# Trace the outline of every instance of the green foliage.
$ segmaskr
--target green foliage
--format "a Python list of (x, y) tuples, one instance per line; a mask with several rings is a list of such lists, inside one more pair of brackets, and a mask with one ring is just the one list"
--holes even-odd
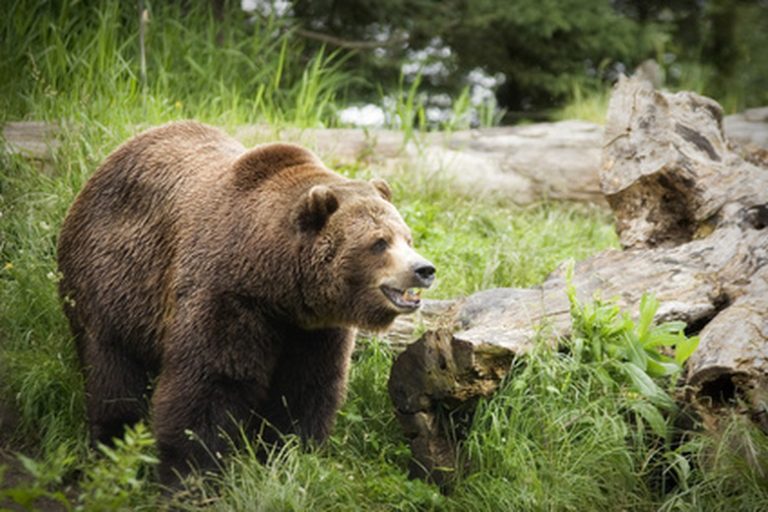
[(573, 204), (542, 204), (524, 208), (516, 208), (489, 198), (457, 198), (452, 194), (447, 194), (437, 178), (431, 178), (424, 183), (412, 184), (413, 178), (404, 176), (393, 185), (396, 200), (405, 219), (413, 231), (415, 244), (438, 267), (437, 282), (427, 295), (434, 298), (447, 298), (495, 287), (526, 287), (540, 283), (565, 258), (572, 256), (582, 259), (603, 249), (617, 246), (617, 239), (609, 218), (599, 208)]
[(305, 56), (303, 44), (288, 32), (280, 31), (273, 21), (247, 25), (244, 14), (228, 9), (226, 19), (216, 22), (203, 3), (149, 3), (150, 21), (146, 28), (145, 52), (147, 63), (146, 84), (140, 75), (139, 15), (134, 2), (107, 2), (89, 6), (70, 0), (54, 2), (36, 2), (32, 0), (13, 0), (0, 24), (0, 32), (7, 54), (0, 62), (0, 110), (2, 117), (72, 118), (100, 119), (127, 110), (144, 112), (143, 121), (153, 123), (175, 118), (193, 117), (223, 124), (259, 121), (290, 123), (296, 126), (318, 126), (332, 122), (336, 100), (350, 80), (338, 67), (343, 60), (339, 54), (320, 51)]
[(512, 510), (614, 510), (641, 508), (650, 502), (650, 493), (640, 463), (649, 453), (637, 428), (624, 414), (628, 398), (615, 385), (607, 385), (598, 377), (595, 365), (585, 364), (570, 355), (553, 352), (545, 345), (518, 363), (506, 383), (492, 399), (481, 403), (476, 412), (469, 437), (462, 445), (462, 458), (469, 461), (469, 473), (460, 478), (452, 495), (456, 496), (457, 510), (479, 510), (490, 508)]
[[(476, 510), (499, 509), (524, 510), (714, 510), (718, 509), (763, 510), (768, 503), (768, 436), (747, 419), (736, 415), (727, 419), (719, 435), (703, 432), (678, 432), (672, 427), (676, 413), (669, 396), (655, 381), (677, 374), (699, 340), (685, 337), (681, 323), (652, 324), (658, 304), (649, 296), (644, 297), (636, 323), (614, 305), (598, 300), (586, 305), (578, 302), (573, 285), (568, 285), (574, 332), (565, 352), (552, 350), (550, 340), (541, 339), (532, 352), (516, 360), (504, 385), (492, 398), (479, 403), (467, 438), (460, 445), (460, 469), (445, 508), (449, 510)], [(677, 360), (659, 351), (659, 347), (675, 347)], [(663, 362), (657, 368), (650, 361)]]
[(605, 124), (610, 92), (608, 87), (590, 88), (586, 89), (575, 83), (570, 91), (567, 103), (559, 110), (555, 112), (554, 117), (558, 120), (569, 120), (574, 119), (592, 122), (598, 124)]
[(58, 460), (69, 460), (60, 453), (63, 447), (74, 452), (81, 451), (84, 434), (80, 419), (84, 411), (81, 379), (66, 322), (61, 313), (56, 288), (58, 278), (54, 256), (56, 235), (60, 221), (73, 195), (67, 179), (55, 179), (18, 157), (8, 156), (3, 150), (0, 154), (0, 166), (3, 178), (0, 182), (0, 317), (0, 389), (19, 408), (22, 432), (17, 435), (40, 445), (41, 451)]
[[(158, 462), (154, 454), (154, 440), (149, 430), (142, 422), (131, 428), (127, 428), (124, 439), (116, 439), (114, 449), (100, 444), (98, 454), (92, 454), (87, 462), (79, 488), (77, 503), (74, 507), (68, 495), (61, 491), (65, 471), (80, 463), (66, 445), (41, 461), (20, 455), (19, 459), (32, 480), (31, 484), (16, 485), (7, 489), (0, 487), (0, 503), (7, 499), (27, 510), (37, 510), (43, 501), (57, 503), (58, 509), (96, 511), (127, 511), (157, 500), (157, 487), (151, 484), (153, 466)], [(0, 470), (0, 483), (2, 475)]]
[[(449, 91), (457, 96), (463, 85), (463, 80), (469, 71), (479, 67), (491, 74), (502, 73), (507, 77), (496, 95), (501, 106), (514, 111), (550, 108), (567, 98), (571, 84), (594, 85), (609, 75), (614, 65), (621, 62), (631, 68), (652, 53), (658, 40), (665, 35), (656, 24), (643, 25), (621, 12), (615, 2), (604, 0), (586, 2), (579, 0), (529, 0), (441, 1), (433, 0), (366, 2), (350, 0), (293, 1), (292, 22), (313, 31), (344, 35), (347, 40), (371, 40), (373, 35), (389, 34), (391, 41), (407, 36), (408, 45), (396, 44), (385, 45), (373, 54), (361, 51), (352, 56), (350, 64), (373, 83), (384, 83), (386, 88), (394, 88), (403, 58), (436, 44), (450, 47), (450, 54), (442, 60), (444, 71), (430, 74), (427, 86), (434, 91)], [(362, 84), (358, 94), (364, 94), (366, 84)]]
[(414, 127), (421, 131), (426, 130), (426, 120), (424, 108), (424, 98), (419, 92), (419, 88), (421, 84), (421, 76), (417, 76), (410, 85), (406, 89), (405, 78), (401, 73), (392, 113), (395, 120), (395, 127), (401, 129), (404, 134), (404, 141), (412, 139), (414, 134)]
[(439, 500), (439, 493), (422, 482), (410, 482), (405, 475), (395, 467), (373, 466), (368, 461), (342, 462), (317, 452), (304, 450), (295, 438), (288, 438), (280, 448), (270, 450), (264, 463), (257, 457), (263, 447), (245, 440), (245, 448), (235, 457), (230, 458), (220, 474), (210, 477), (202, 482), (191, 480), (186, 494), (196, 496), (191, 500), (183, 494), (176, 499), (177, 508), (184, 510), (268, 511), (279, 510), (293, 511), (316, 510), (427, 510), (431, 501)]
[(668, 85), (674, 88), (693, 90), (714, 98), (724, 106), (726, 112), (735, 112), (747, 107), (762, 106), (768, 103), (768, 91), (764, 85), (768, 79), (768, 61), (765, 57), (765, 49), (768, 44), (768, 4), (758, 0), (708, 0), (665, 12), (667, 5), (663, 2), (651, 9), (650, 15), (666, 19), (665, 23), (669, 24), (672, 36), (666, 48), (674, 60), (667, 67)]
[[(621, 311), (617, 304), (597, 298), (591, 303), (583, 304), (579, 302), (573, 282), (573, 264), (567, 271), (567, 291), (573, 323), (573, 331), (569, 345), (576, 359), (587, 364), (596, 363), (595, 373), (607, 383), (613, 380), (631, 384), (635, 391), (659, 409), (670, 411), (675, 408), (673, 400), (654, 380), (662, 377), (675, 378), (682, 372), (683, 365), (699, 344), (699, 336), (687, 337), (684, 332), (685, 322), (667, 322), (653, 326), (653, 319), (660, 303), (651, 295), (643, 294), (640, 303), (639, 317), (636, 323), (627, 313)], [(659, 412), (644, 404), (636, 404), (635, 409), (661, 437), (667, 436)], [(670, 356), (664, 351), (675, 353)]]
[(84, 477), (81, 483), (78, 510), (97, 511), (135, 510), (136, 506), (147, 499), (146, 493), (153, 494), (154, 492), (149, 483), (152, 476), (152, 468), (159, 462), (154, 453), (154, 439), (146, 426), (142, 423), (138, 423), (132, 428), (127, 428), (123, 439), (116, 439), (114, 448), (99, 444), (99, 451), (104, 456), (86, 468)]
[[(56, 491), (50, 491), (38, 482), (31, 484), (26, 484), (6, 486), (4, 478), (8, 468), (0, 464), (0, 508), (11, 504), (15, 505), (14, 510), (21, 509), (30, 511), (37, 510), (41, 501), (44, 500), (50, 503), (56, 503), (63, 510), (71, 510), (72, 508), (64, 493)], [(22, 458), (26, 467), (29, 463), (29, 459)]]
[(368, 457), (374, 454), (383, 463), (402, 464), (406, 462), (409, 452), (402, 442), (399, 427), (391, 410), (391, 403), (386, 393), (388, 372), (381, 370), (391, 367), (395, 357), (393, 349), (385, 342), (376, 338), (365, 338), (359, 341), (354, 355), (350, 372), (348, 398), (338, 418), (331, 442), (332, 452), (339, 457), (345, 457), (351, 460)]
[(737, 413), (731, 413), (723, 419), (718, 432), (714, 434), (695, 434), (678, 448), (665, 454), (669, 462), (668, 471), (676, 476), (677, 486), (665, 499), (659, 510), (667, 511), (678, 510), (688, 511), (703, 510), (723, 510), (758, 511), (765, 510), (768, 505), (768, 435), (748, 419)]

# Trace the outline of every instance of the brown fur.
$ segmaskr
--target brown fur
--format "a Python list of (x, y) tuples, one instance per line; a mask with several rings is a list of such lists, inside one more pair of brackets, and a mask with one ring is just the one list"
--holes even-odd
[[(82, 190), (64, 222), (57, 249), (62, 278), (60, 290), (86, 376), (87, 408), (93, 441), (107, 442), (147, 414), (147, 396), (151, 393), (152, 422), (161, 457), (161, 479), (173, 483), (175, 471), (185, 475), (190, 461), (206, 469), (215, 463), (207, 454), (223, 452), (228, 445), (220, 430), (234, 438), (238, 424), (254, 436), (263, 431), (265, 421), (281, 433), (298, 433), (304, 440), (325, 440), (344, 395), (355, 327), (384, 328), (400, 313), (378, 290), (381, 281), (400, 283), (401, 289), (419, 285), (412, 268), (427, 262), (385, 249), (398, 240), (411, 240), (407, 228), (389, 200), (391, 193), (385, 182), (349, 180), (325, 168), (315, 155), (300, 147), (287, 144), (263, 145), (248, 151), (221, 131), (192, 122), (170, 124), (138, 135), (113, 152)], [(204, 445), (189, 439), (186, 430), (192, 430)], [(153, 394), (148, 386), (158, 377)]]

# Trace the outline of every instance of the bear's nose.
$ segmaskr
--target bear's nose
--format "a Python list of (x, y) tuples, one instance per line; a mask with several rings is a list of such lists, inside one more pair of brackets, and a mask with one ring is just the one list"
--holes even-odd
[(427, 288), (431, 285), (434, 280), (434, 276), (436, 271), (435, 267), (431, 264), (426, 262), (422, 262), (415, 265), (414, 271), (418, 278), (420, 286)]

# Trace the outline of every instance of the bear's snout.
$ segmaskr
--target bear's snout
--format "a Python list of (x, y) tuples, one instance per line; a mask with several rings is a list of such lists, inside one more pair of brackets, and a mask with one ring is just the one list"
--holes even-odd
[(426, 261), (420, 261), (415, 264), (413, 270), (418, 283), (416, 286), (424, 288), (429, 288), (434, 281), (436, 269), (432, 264)]
[(401, 244), (397, 253), (402, 259), (401, 271), (387, 277), (381, 284), (379, 288), (384, 295), (399, 313), (411, 312), (419, 308), (421, 304), (420, 293), (422, 289), (428, 288), (434, 283), (436, 270), (433, 264), (426, 260), (407, 245)]

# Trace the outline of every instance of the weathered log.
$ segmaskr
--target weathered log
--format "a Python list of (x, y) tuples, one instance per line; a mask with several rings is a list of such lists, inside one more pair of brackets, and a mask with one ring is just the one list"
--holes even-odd
[(740, 208), (760, 207), (768, 202), (768, 172), (747, 161), (730, 149), (722, 129), (722, 109), (715, 101), (687, 92), (672, 94), (655, 91), (647, 81), (623, 79), (611, 97), (605, 133), (606, 142), (600, 176), (602, 188), (615, 215), (622, 245), (626, 247), (650, 247), (683, 243), (708, 234), (713, 227), (741, 218)]
[[(385, 176), (408, 172), (429, 176), (438, 176), (458, 193), (501, 196), (516, 203), (526, 204), (547, 198), (605, 203), (599, 188), (598, 172), (602, 137), (602, 126), (580, 121), (563, 121), (515, 127), (503, 127), (464, 131), (419, 133), (407, 141), (402, 131), (347, 129), (276, 129), (263, 125), (250, 125), (237, 127), (234, 136), (248, 145), (264, 141), (285, 140), (302, 143), (316, 150), (331, 164), (356, 164), (361, 161), (370, 165), (377, 174)], [(58, 144), (56, 137), (58, 129), (55, 125), (38, 122), (7, 123), (2, 129), (7, 151), (22, 154), (44, 164), (50, 162)]]
[(36, 121), (26, 121), (22, 122), (8, 122), (2, 128), (3, 150), (9, 154), (20, 155), (32, 162), (43, 172), (49, 172), (54, 155), (60, 144), (57, 138), (59, 127), (54, 124)]
[[(661, 303), (656, 321), (683, 320), (691, 333), (701, 332), (701, 345), (688, 364), (687, 380), (696, 403), (727, 399), (738, 393), (751, 401), (753, 415), (768, 424), (768, 282), (768, 171), (745, 160), (723, 137), (719, 105), (693, 93), (661, 94), (638, 80), (622, 80), (613, 93), (606, 132), (601, 181), (615, 216), (625, 250), (609, 250), (576, 264), (573, 282), (580, 300), (587, 301), (595, 294), (614, 299), (626, 310), (637, 313), (642, 295), (651, 291)], [(547, 330), (544, 340), (570, 335), (571, 323), (564, 268), (559, 268), (542, 285), (528, 289), (498, 289), (479, 292), (444, 309), (438, 324), (457, 326), (458, 332), (428, 331), (400, 355), (393, 365), (390, 392), (399, 419), (409, 437), (415, 462), (413, 473), (442, 483), (453, 468), (452, 435), (443, 419), (447, 411), (458, 410), (493, 392), (508, 368), (505, 363), (528, 351), (542, 328)]]
[[(553, 123), (442, 132), (418, 133), (410, 140), (405, 140), (402, 132), (388, 130), (328, 129), (280, 130), (279, 137), (304, 143), (318, 151), (331, 162), (352, 163), (365, 160), (374, 165), (378, 174), (395, 174), (404, 170), (431, 176), (439, 176), (461, 194), (486, 194), (500, 196), (520, 204), (526, 204), (546, 198), (604, 202), (599, 186), (598, 174), (602, 137), (602, 126), (582, 121), (562, 121)], [(236, 138), (250, 142), (274, 139), (276, 134), (264, 126), (245, 126), (236, 131)]]
[[(324, 161), (340, 164), (355, 164), (362, 161), (371, 165), (378, 174), (395, 174), (403, 171), (441, 177), (454, 185), (456, 193), (497, 195), (523, 205), (543, 198), (587, 201), (605, 204), (598, 177), (603, 139), (603, 127), (594, 123), (571, 121), (445, 132), (418, 133), (410, 140), (405, 140), (403, 132), (390, 130), (336, 129), (278, 129), (264, 125), (244, 125), (235, 129), (235, 137), (249, 145), (257, 142), (287, 140), (306, 144), (322, 154)], [(23, 154), (45, 165), (49, 163), (58, 145), (56, 138), (58, 129), (55, 125), (38, 122), (15, 122), (4, 125), (3, 136), (7, 143), (6, 150)], [(747, 146), (747, 153), (768, 163), (768, 120), (763, 107), (724, 118), (725, 130)]]
[(739, 297), (703, 328), (699, 348), (689, 360), (688, 368), (689, 382), (693, 387), (697, 402), (708, 408), (718, 408), (733, 400), (737, 395), (746, 400), (754, 418), (768, 433), (768, 266), (763, 266), (752, 278)]
[(396, 413), (405, 435), (409, 440), (414, 457), (409, 471), (413, 477), (428, 478), (440, 484), (446, 483), (455, 466), (455, 455), (453, 445), (454, 434), (448, 427), (453, 423), (440, 416), (441, 406), (456, 418), (456, 413), (463, 408), (471, 408), (479, 397), (489, 397), (497, 388), (500, 381), (507, 372), (514, 357), (514, 352), (494, 345), (463, 340), (453, 335), (447, 330), (434, 330), (426, 333), (420, 340), (409, 347), (406, 358), (401, 357), (393, 367), (388, 386), (390, 395), (397, 406)]

